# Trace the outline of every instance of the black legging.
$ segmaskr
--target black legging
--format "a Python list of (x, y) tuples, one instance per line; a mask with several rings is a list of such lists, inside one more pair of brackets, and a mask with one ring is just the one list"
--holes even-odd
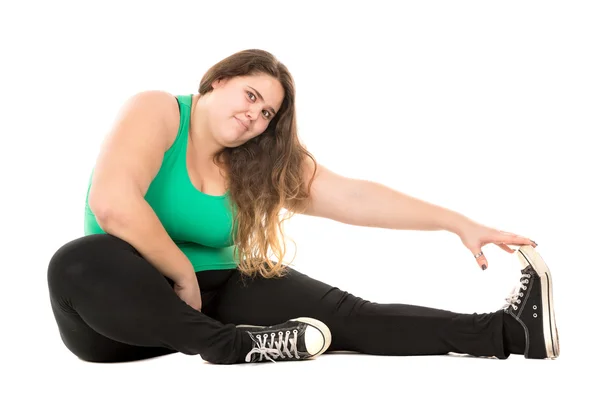
[(137, 360), (178, 352), (190, 355), (198, 354), (207, 362), (222, 364), (242, 363), (253, 342), (238, 324), (273, 325), (298, 317), (312, 317), (324, 322), (332, 333), (332, 342), (328, 352), (341, 350), (380, 355), (442, 355), (450, 352), (506, 359), (509, 355), (503, 342), (503, 310), (484, 314), (462, 314), (421, 306), (398, 304), (380, 304), (364, 300), (349, 293), (311, 278), (289, 267), (289, 273), (282, 278), (243, 278), (238, 270), (201, 271), (196, 273), (202, 296), (202, 311), (198, 312), (178, 297), (173, 290), (173, 281), (164, 276), (127, 242), (109, 233), (81, 237), (62, 246), (53, 256), (49, 263), (48, 280), (51, 305), (62, 340), (70, 351), (81, 359), (94, 362), (115, 362)]

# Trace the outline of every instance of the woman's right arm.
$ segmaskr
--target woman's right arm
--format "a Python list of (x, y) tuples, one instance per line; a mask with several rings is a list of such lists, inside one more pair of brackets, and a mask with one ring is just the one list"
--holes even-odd
[(174, 140), (173, 121), (169, 121), (168, 109), (175, 100), (171, 94), (160, 91), (147, 91), (136, 94), (127, 101), (118, 116), (115, 124), (102, 146), (94, 171), (89, 197), (89, 205), (101, 228), (106, 232), (127, 241), (148, 261), (165, 276), (182, 285), (197, 285), (194, 269), (190, 261), (171, 239), (154, 211), (144, 198), (150, 184), (160, 170), (165, 152)]

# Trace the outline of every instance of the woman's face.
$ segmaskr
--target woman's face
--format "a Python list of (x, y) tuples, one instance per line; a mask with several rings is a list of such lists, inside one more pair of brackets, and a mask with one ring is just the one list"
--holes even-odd
[(217, 140), (228, 147), (236, 147), (257, 136), (264, 132), (279, 110), (284, 99), (284, 89), (278, 80), (265, 74), (254, 76), (241, 76), (229, 78), (214, 82), (211, 97), (211, 117), (210, 127)]

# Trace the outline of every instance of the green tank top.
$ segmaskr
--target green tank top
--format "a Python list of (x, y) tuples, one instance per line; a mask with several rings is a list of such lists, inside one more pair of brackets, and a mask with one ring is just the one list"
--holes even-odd
[[(145, 198), (156, 214), (170, 237), (188, 258), (196, 271), (211, 270), (236, 269), (240, 258), (234, 259), (234, 244), (231, 229), (233, 218), (230, 209), (229, 191), (220, 196), (208, 195), (197, 190), (191, 183), (186, 166), (186, 153), (191, 109), (192, 95), (177, 95), (180, 111), (180, 124), (175, 142), (165, 153), (160, 170), (150, 185)], [(93, 168), (89, 180), (85, 204), (84, 235), (107, 233), (100, 228), (88, 202), (93, 173)]]

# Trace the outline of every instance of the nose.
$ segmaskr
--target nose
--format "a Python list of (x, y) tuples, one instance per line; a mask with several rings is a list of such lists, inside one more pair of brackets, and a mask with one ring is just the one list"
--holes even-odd
[(250, 120), (254, 120), (257, 118), (260, 111), (260, 108), (250, 108), (246, 113), (246, 115)]

